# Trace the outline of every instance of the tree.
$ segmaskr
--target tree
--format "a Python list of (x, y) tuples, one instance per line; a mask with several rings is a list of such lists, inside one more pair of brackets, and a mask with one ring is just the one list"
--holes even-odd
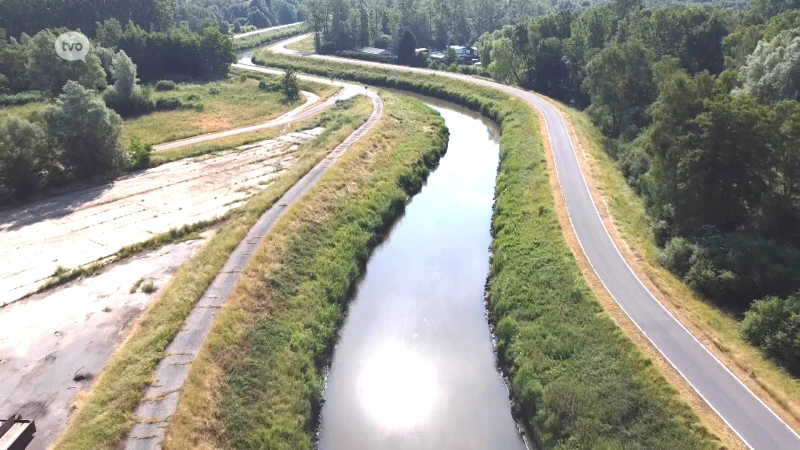
[(518, 84), (520, 83), (524, 68), (524, 63), (517, 53), (515, 52), (514, 47), (511, 41), (508, 37), (502, 37), (492, 42), (491, 50), (491, 62), (488, 67), (492, 77), (502, 82)]
[(800, 28), (783, 31), (770, 41), (761, 40), (755, 51), (747, 58), (746, 63), (741, 69), (739, 79), (743, 85), (742, 90), (756, 97), (764, 103), (772, 103), (782, 100), (800, 100)]
[(293, 101), (299, 98), (300, 94), (297, 78), (295, 71), (291, 69), (287, 69), (283, 77), (281, 85), (281, 89), (284, 95), (287, 100)]
[(0, 92), (6, 91), (17, 92), (25, 90), (28, 85), (28, 79), (26, 75), (27, 56), (25, 51), (25, 47), (13, 40), (8, 42), (4, 30), (0, 28)]
[(414, 65), (414, 61), (416, 57), (416, 40), (414, 36), (410, 31), (406, 30), (401, 37), (398, 49), (398, 62), (403, 65)]
[(151, 98), (150, 89), (144, 89), (138, 84), (137, 73), (137, 67), (124, 51), (120, 50), (113, 58), (110, 70), (114, 81), (114, 85), (109, 87), (103, 94), (106, 105), (113, 109), (123, 116), (127, 116), (144, 114), (153, 110), (155, 106)]
[(764, 350), (769, 357), (777, 361), (796, 376), (800, 374), (800, 295), (795, 295), (784, 299), (776, 297), (769, 297), (756, 301), (745, 315), (742, 325), (742, 333), (748, 341)]
[(230, 36), (222, 34), (217, 28), (210, 27), (203, 30), (199, 44), (203, 67), (205, 72), (213, 75), (220, 76), (227, 75), (231, 64), (235, 62), (237, 58), (234, 49), (233, 41)]
[(656, 91), (651, 70), (652, 52), (635, 40), (621, 44), (613, 44), (602, 51), (588, 63), (583, 88), (591, 96), (592, 106), (590, 112), (596, 121), (602, 123), (604, 114), (610, 115), (610, 125), (607, 130), (612, 137), (619, 137), (622, 131), (631, 126), (644, 126), (647, 120), (645, 109), (655, 99)]
[(106, 107), (102, 100), (92, 91), (86, 89), (76, 82), (70, 81), (64, 86), (64, 93), (58, 97), (56, 104), (47, 108), (45, 114), (50, 136), (54, 143), (63, 150), (61, 161), (68, 174), (76, 178), (86, 178), (91, 176), (112, 174), (122, 168), (125, 161), (123, 145), (121, 140), (122, 120), (118, 114)]
[(60, 58), (54, 51), (56, 36), (51, 30), (45, 30), (38, 33), (26, 44), (28, 51), (28, 58), (27, 71), (30, 82), (32, 88), (57, 95), (69, 80), (75, 81), (87, 88), (101, 90), (106, 87), (106, 75), (96, 54), (91, 49), (87, 55), (85, 61), (68, 61)]
[(50, 161), (45, 131), (38, 125), (16, 116), (10, 116), (0, 122), (0, 189), (10, 191), (15, 194), (22, 195), (33, 193), (41, 187), (46, 180), (46, 169)]

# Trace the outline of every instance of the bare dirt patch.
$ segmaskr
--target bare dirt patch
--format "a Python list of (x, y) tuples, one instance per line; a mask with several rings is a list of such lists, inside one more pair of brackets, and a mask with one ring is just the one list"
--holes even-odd
[(244, 146), (225, 152), (177, 161), (121, 178), (111, 183), (87, 188), (42, 200), (19, 207), (0, 210), (0, 238), (4, 248), (0, 258), (0, 306), (29, 294), (58, 270), (76, 268), (114, 255), (122, 247), (144, 241), (170, 229), (213, 219), (240, 205), (252, 195), (266, 188), (296, 162), (298, 145), (316, 138), (324, 129), (318, 128), (309, 131), (292, 133), (270, 140)]
[(147, 294), (139, 290), (131, 293), (131, 287), (143, 280), (158, 286), (166, 286), (180, 266), (194, 255), (213, 232), (207, 232), (199, 239), (166, 246), (158, 250), (146, 253), (111, 267), (100, 275), (71, 283), (54, 291), (36, 295), (28, 299), (0, 308), (0, 380), (0, 417), (6, 417), (17, 412), (23, 413), (26, 419), (35, 419), (38, 432), (29, 449), (44, 449), (66, 424), (73, 405), (101, 371), (139, 316), (158, 295), (158, 291)]

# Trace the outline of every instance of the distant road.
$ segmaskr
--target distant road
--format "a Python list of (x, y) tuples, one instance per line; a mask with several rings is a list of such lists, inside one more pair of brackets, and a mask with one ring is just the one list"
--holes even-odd
[[(528, 91), (494, 82), (454, 73), (318, 55), (303, 54), (303, 56), (352, 64), (372, 66), (395, 71), (405, 71), (456, 79), (500, 90), (523, 100), (541, 112), (544, 117), (559, 180), (571, 223), (582, 249), (594, 270), (610, 294), (658, 350), (732, 430), (751, 448), (761, 450), (800, 449), (800, 436), (788, 426), (734, 375), (680, 323), (648, 290), (628, 265), (607, 230), (594, 203), (566, 125), (558, 109), (548, 101)], [(279, 53), (300, 55), (300, 53), (287, 49), (286, 45), (305, 38), (308, 34), (279, 42), (270, 48)]]
[(233, 38), (238, 39), (266, 32), (294, 26), (303, 23), (302, 21), (289, 24), (272, 27), (259, 29), (244, 33), (234, 35)]

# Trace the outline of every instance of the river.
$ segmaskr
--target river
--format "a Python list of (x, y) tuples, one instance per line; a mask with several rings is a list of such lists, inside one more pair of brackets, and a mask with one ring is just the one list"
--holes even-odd
[(424, 97), (424, 101), (441, 114), (450, 132), (448, 151), (382, 245), (374, 251), (349, 306), (348, 314), (340, 333), (327, 380), (319, 434), (319, 449), (525, 449), (525, 444), (511, 415), (508, 391), (498, 370), (484, 303), (484, 289), (489, 269), (490, 226), (499, 152), (499, 131), (493, 123), (463, 108)]

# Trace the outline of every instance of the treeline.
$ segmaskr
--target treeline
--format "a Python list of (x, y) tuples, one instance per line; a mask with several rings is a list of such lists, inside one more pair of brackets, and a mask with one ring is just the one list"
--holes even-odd
[(492, 77), (529, 88), (586, 110), (596, 125), (611, 138), (610, 151), (633, 189), (643, 197), (662, 251), (658, 261), (707, 298), (739, 315), (756, 302), (745, 320), (745, 336), (799, 375), (800, 337), (800, 297), (791, 296), (800, 289), (800, 76), (800, 2), (757, 1), (747, 10), (695, 5), (676, 5), (648, 8), (634, 0), (615, 0), (606, 5), (549, 14), (481, 36), (478, 45), (482, 60)]
[(558, 9), (572, 7), (571, 3), (555, 2), (543, 0), (511, 0), (507, 2), (499, 2), (492, 0), (403, 0), (397, 1), (377, 0), (305, 0), (304, 5), (306, 18), (315, 33), (315, 43), (318, 52), (325, 53), (352, 50), (358, 47), (371, 46), (396, 49), (404, 33), (410, 31), (419, 46), (443, 49), (448, 45), (472, 43), (483, 33), (495, 30), (506, 24), (518, 22), (527, 17), (539, 16)]
[(163, 32), (147, 32), (130, 21), (124, 29), (116, 19), (110, 19), (96, 26), (96, 38), (88, 55), (85, 64), (62, 60), (54, 51), (56, 36), (68, 30), (63, 28), (43, 30), (32, 37), (23, 34), (21, 41), (6, 38), (4, 31), (0, 28), (0, 94), (14, 94), (32, 90), (47, 92), (54, 96), (59, 94), (68, 80), (78, 81), (85, 87), (95, 90), (103, 90), (111, 76), (110, 68), (114, 51), (123, 49), (142, 70), (140, 74), (143, 80), (148, 82), (167, 77), (181, 76), (190, 77), (210, 77), (227, 75), (230, 64), (236, 60), (232, 39), (213, 28), (206, 28), (200, 35), (183, 28), (173, 28)]
[(94, 35), (97, 25), (109, 19), (115, 19), (121, 23), (131, 22), (149, 32), (165, 31), (176, 26), (182, 25), (192, 31), (199, 33), (210, 27), (219, 28), (224, 34), (302, 21), (305, 17), (299, 11), (297, 0), (122, 0), (105, 1), (83, 0), (3, 0), (0, 4), (0, 27), (6, 30), (8, 35), (17, 38), (24, 34), (33, 35), (44, 29), (62, 27), (83, 32), (88, 35)]
[(257, 29), (292, 23), (304, 20), (304, 16), (299, 7), (297, 0), (252, 0), (248, 1), (226, 0), (182, 0), (178, 2), (177, 22), (185, 22), (191, 30), (198, 32), (206, 28), (219, 25), (223, 31), (228, 30), (234, 33), (239, 33)]
[[(597, 0), (510, 0), (501, 2), (490, 0), (305, 0), (301, 9), (314, 32), (316, 49), (321, 53), (333, 53), (352, 50), (364, 46), (371, 46), (396, 50), (405, 32), (411, 33), (419, 46), (443, 50), (449, 45), (471, 45), (484, 33), (495, 31), (505, 25), (520, 23), (527, 19), (561, 11), (572, 11), (592, 5)], [(731, 4), (743, 2), (727, 2)]]

